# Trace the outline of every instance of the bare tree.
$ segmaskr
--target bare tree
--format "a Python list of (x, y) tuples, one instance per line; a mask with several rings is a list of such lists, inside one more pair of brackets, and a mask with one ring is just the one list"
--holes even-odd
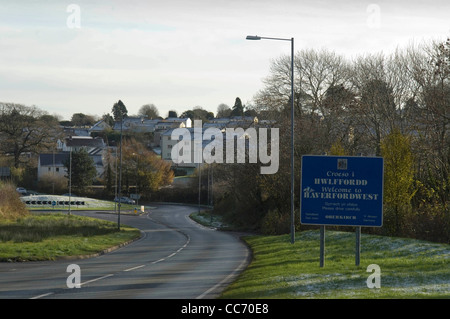
[(18, 168), (22, 161), (22, 155), (26, 153), (38, 154), (40, 151), (54, 148), (56, 139), (62, 134), (57, 119), (34, 106), (28, 107), (20, 104), (8, 103), (0, 103), (0, 149), (2, 153), (8, 156), (12, 156), (14, 160), (14, 167)]
[[(307, 120), (317, 126), (321, 126), (321, 134), (316, 136), (316, 143), (324, 152), (338, 137), (347, 136), (350, 127), (348, 121), (349, 117), (343, 112), (337, 112), (338, 109), (346, 110), (346, 104), (350, 104), (351, 96), (349, 89), (351, 83), (349, 78), (351, 74), (348, 62), (341, 56), (326, 50), (319, 51), (310, 49), (297, 52), (294, 61), (294, 98), (295, 116), (298, 126), (305, 126)], [(270, 75), (264, 81), (265, 87), (255, 97), (256, 106), (259, 112), (264, 111), (278, 121), (283, 121), (280, 117), (289, 117), (291, 104), (291, 67), (290, 56), (283, 56), (273, 61), (270, 70)]]

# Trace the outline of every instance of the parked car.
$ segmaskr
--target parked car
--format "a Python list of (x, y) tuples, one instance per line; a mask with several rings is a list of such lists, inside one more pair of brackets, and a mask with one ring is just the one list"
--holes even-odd
[[(130, 204), (135, 204), (135, 201), (131, 199), (128, 197), (121, 197), (120, 200), (121, 203)], [(119, 202), (119, 198), (117, 196), (114, 200), (115, 202)]]
[(22, 187), (18, 187), (17, 189), (16, 187), (16, 190), (19, 194), (23, 195), (27, 195), (27, 191), (26, 189)]

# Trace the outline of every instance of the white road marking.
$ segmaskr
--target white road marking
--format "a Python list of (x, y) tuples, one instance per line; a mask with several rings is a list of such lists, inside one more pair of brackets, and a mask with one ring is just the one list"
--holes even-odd
[(32, 299), (38, 299), (54, 294), (53, 292), (48, 292), (50, 293), (43, 294), (33, 297), (29, 298)]
[(125, 269), (124, 272), (126, 272), (138, 269), (147, 266), (145, 265), (141, 265), (139, 266), (134, 267), (127, 269)]
[(84, 282), (80, 284), (80, 286), (90, 283), (103, 279), (109, 277), (114, 276), (113, 274), (110, 274), (100, 277)]
[[(187, 239), (184, 245), (178, 249), (178, 250), (171, 254), (167, 256), (156, 261), (154, 261), (150, 264), (155, 264), (163, 261), (174, 256), (180, 252), (188, 246), (190, 242), (190, 236), (178, 230), (175, 230), (183, 234)], [(115, 275), (113, 274), (109, 274), (107, 275), (89, 280), (80, 284), (80, 286), (104, 279)], [(43, 294), (30, 298), (31, 299), (39, 299), (54, 294), (54, 292), (48, 292), (50, 293)], [(139, 265), (141, 266), (137, 266), (123, 270), (125, 272), (127, 272), (142, 268), (146, 266), (147, 265)], [(209, 292), (209, 291), (205, 292), (202, 296)], [(148, 216), (147, 214), (147, 218), (152, 219)], [(146, 235), (144, 231), (144, 235), (147, 236), (147, 233)], [(211, 291), (214, 287), (210, 289)]]
[(209, 293), (214, 290), (228, 280), (238, 272), (242, 270), (247, 261), (248, 255), (248, 250), (246, 250), (246, 256), (238, 267), (234, 269), (232, 273), (231, 273), (221, 281), (217, 284), (211, 288), (206, 291), (202, 294), (196, 297), (195, 299), (201, 299), (207, 295)]

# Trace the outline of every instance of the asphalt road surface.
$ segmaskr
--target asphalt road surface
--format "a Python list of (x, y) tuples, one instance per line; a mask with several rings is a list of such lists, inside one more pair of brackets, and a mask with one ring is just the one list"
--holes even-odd
[[(46, 262), (0, 263), (0, 299), (10, 298), (19, 299), (59, 298), (106, 299), (116, 298), (125, 299), (153, 298), (164, 299), (207, 299), (216, 298), (225, 287), (246, 267), (249, 260), (249, 249), (233, 234), (202, 227), (193, 221), (187, 216), (198, 208), (174, 205), (158, 205), (147, 214), (139, 216), (121, 215), (121, 224), (135, 227), (141, 230), (142, 238), (126, 246), (100, 256), (84, 259), (51, 261)], [(78, 288), (69, 288), (67, 282), (76, 284), (72, 276), (76, 274), (72, 268), (68, 270), (68, 266), (73, 264), (78, 265), (81, 278)], [(117, 215), (92, 212), (82, 214), (110, 220), (117, 221)]]

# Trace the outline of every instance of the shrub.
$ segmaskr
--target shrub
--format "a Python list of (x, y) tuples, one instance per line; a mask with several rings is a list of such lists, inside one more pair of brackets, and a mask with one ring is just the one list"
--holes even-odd
[(38, 186), (38, 191), (45, 193), (54, 194), (60, 194), (64, 193), (68, 191), (68, 180), (66, 177), (58, 175), (57, 174), (47, 173), (42, 176), (39, 181)]
[(400, 130), (396, 130), (384, 138), (381, 144), (381, 152), (384, 159), (384, 195), (385, 213), (384, 223), (385, 227), (389, 229), (389, 234), (394, 235), (401, 235), (403, 221), (408, 219), (411, 208), (411, 200), (414, 195), (413, 185), (414, 177), (414, 161), (410, 144), (410, 138), (401, 134)]
[(0, 220), (15, 220), (21, 217), (28, 215), (29, 213), (24, 203), (20, 199), (20, 197), (13, 184), (0, 182)]
[(290, 229), (290, 214), (284, 214), (280, 213), (277, 209), (272, 209), (265, 215), (262, 221), (261, 230), (263, 234), (270, 235), (277, 235), (289, 233)]

